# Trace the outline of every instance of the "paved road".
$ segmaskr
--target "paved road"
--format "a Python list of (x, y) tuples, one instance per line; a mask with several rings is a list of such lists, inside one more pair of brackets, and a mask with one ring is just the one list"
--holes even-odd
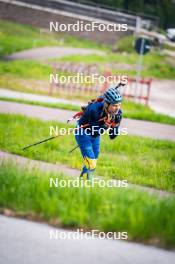
[(82, 102), (73, 100), (69, 100), (61, 98), (56, 98), (52, 96), (35, 94), (22, 92), (15, 91), (7, 89), (4, 89), (0, 88), (0, 97), (3, 98), (26, 100), (28, 101), (35, 102), (55, 104), (59, 104), (59, 103), (72, 105), (81, 107), (83, 105), (87, 103), (88, 102)]
[[(19, 103), (12, 102), (0, 101), (0, 113), (22, 114), (27, 116), (32, 117), (38, 118), (44, 120), (56, 120), (64, 123), (68, 120), (67, 119), (74, 115), (76, 113), (73, 111), (69, 111), (61, 109), (57, 109), (39, 106), (30, 105)], [(165, 139), (173, 141), (175, 141), (175, 126), (155, 123), (154, 122), (150, 122), (138, 120), (130, 119), (123, 119), (121, 126), (121, 131), (123, 128), (127, 128), (128, 134), (131, 135), (135, 135), (153, 138), (154, 139)]]
[(149, 104), (150, 108), (154, 110), (156, 112), (168, 115), (174, 117), (175, 117), (175, 109), (174, 105), (175, 99), (175, 81), (173, 80), (153, 80), (152, 84), (151, 89)]
[[(149, 102), (149, 106), (156, 112), (157, 112), (171, 116), (175, 117), (175, 110), (174, 106), (175, 98), (175, 81), (166, 80), (165, 82), (164, 80), (160, 81), (154, 80), (152, 85), (151, 94)], [(86, 102), (75, 101), (59, 98), (55, 98), (51, 96), (35, 94), (28, 93), (15, 91), (7, 89), (0, 88), (0, 97), (5, 98), (10, 98), (19, 99), (38, 102), (53, 103), (62, 103), (74, 105), (79, 106), (86, 104)]]
[(0, 215), (0, 263), (5, 264), (35, 264), (39, 263), (44, 264), (88, 264), (88, 263), (95, 264), (169, 264), (175, 262), (175, 252), (165, 250), (138, 244), (115, 240), (86, 239), (86, 238), (74, 240), (72, 239), (50, 239), (50, 230), (58, 234), (58, 237), (61, 232), (63, 232), (67, 235), (69, 231), (54, 228), (47, 225), (19, 219), (11, 218)]
[[(41, 171), (42, 172), (47, 172), (62, 173), (67, 176), (78, 178), (79, 178), (80, 172), (79, 170), (67, 167), (66, 165), (60, 164), (55, 164), (42, 161), (34, 160), (24, 157), (6, 152), (0, 150), (0, 166), (2, 162), (8, 164), (9, 162), (14, 164), (20, 167), (27, 168), (27, 170), (31, 170), (35, 168)], [(128, 183), (127, 188), (129, 188), (136, 189), (141, 191), (148, 192), (151, 194), (156, 194), (160, 196), (166, 197), (167, 196), (174, 196), (175, 194), (167, 191), (160, 190), (153, 188), (145, 186), (142, 186), (134, 184)], [(113, 180), (115, 186), (120, 186), (120, 184), (119, 180)], [(101, 176), (97, 176), (96, 174), (95, 178), (99, 179), (103, 177)]]
[(58, 58), (71, 55), (84, 55), (95, 54), (104, 55), (104, 53), (94, 49), (77, 48), (69, 47), (44, 47), (40, 48), (35, 48), (18, 52), (12, 54), (5, 57), (5, 59), (10, 60), (32, 59), (37, 59), (42, 60), (40, 59)]

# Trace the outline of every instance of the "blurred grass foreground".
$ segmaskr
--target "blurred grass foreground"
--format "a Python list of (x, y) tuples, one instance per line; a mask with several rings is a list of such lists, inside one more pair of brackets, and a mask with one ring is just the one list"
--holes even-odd
[(129, 240), (149, 243), (165, 247), (173, 247), (175, 244), (175, 231), (174, 227), (175, 217), (175, 197), (161, 198), (141, 191), (117, 188), (101, 188), (97, 187), (93, 188), (89, 187), (75, 188), (76, 187), (54, 188), (50, 188), (49, 183), (49, 178), (67, 179), (63, 175), (59, 174), (55, 175), (54, 174), (42, 173), (36, 170), (28, 171), (25, 169), (18, 168), (11, 164), (2, 164), (0, 172), (0, 205), (1, 211), (6, 208), (13, 210), (19, 216), (33, 215), (34, 219), (41, 219), (46, 221), (53, 225), (71, 228), (82, 228), (86, 230), (98, 229), (100, 231), (111, 232), (118, 232), (123, 231), (128, 232), (128, 236)]

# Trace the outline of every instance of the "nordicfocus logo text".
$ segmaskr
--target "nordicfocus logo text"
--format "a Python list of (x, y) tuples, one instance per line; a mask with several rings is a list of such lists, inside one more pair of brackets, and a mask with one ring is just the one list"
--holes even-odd
[(66, 179), (52, 178), (53, 177), (49, 178), (49, 187), (52, 188), (86, 188), (90, 187), (109, 188), (125, 188), (129, 185), (128, 184), (127, 180), (116, 180), (112, 179), (106, 180), (103, 179), (98, 177), (98, 178), (95, 177), (91, 180), (80, 180), (79, 178), (73, 179)]
[(98, 126), (94, 126), (85, 128), (79, 127), (72, 128), (70, 127), (66, 128), (64, 127), (60, 128), (57, 126), (50, 126), (49, 129), (49, 135), (51, 136), (55, 135), (56, 136), (74, 135), (83, 135), (85, 134), (89, 136), (89, 135), (93, 135), (92, 136), (97, 134), (102, 136), (106, 134), (110, 136), (111, 135), (117, 135), (115, 136), (121, 135), (125, 136), (128, 135), (127, 127), (119, 127), (118, 130), (113, 129), (112, 133), (111, 131), (111, 128), (106, 129), (102, 127), (100, 129)]
[(107, 31), (111, 32), (126, 31), (128, 30), (128, 25), (126, 24), (105, 23), (98, 22), (96, 21), (90, 22), (86, 22), (79, 20), (74, 24), (68, 23), (50, 22), (50, 31), (63, 32), (72, 32), (70, 31), (79, 32), (91, 32), (98, 31), (102, 32)]
[(95, 73), (90, 75), (86, 75), (82, 73), (78, 73), (73, 75), (59, 75), (58, 73), (54, 74), (52, 74), (54, 73), (50, 74), (50, 84), (89, 84), (96, 83), (103, 84), (106, 82), (108, 82), (110, 84), (121, 82), (125, 84), (127, 84), (128, 80), (128, 76), (126, 75), (120, 75), (114, 76), (116, 75), (110, 75), (106, 76)]
[(127, 232), (107, 232), (107, 233), (97, 230), (92, 230), (88, 232), (84, 232), (84, 230), (82, 229), (78, 229), (75, 231), (66, 231), (50, 230), (49, 235), (50, 239), (54, 239), (56, 240), (61, 239), (65, 240), (66, 239), (71, 239), (75, 240), (80, 239), (86, 239), (90, 240), (98, 238), (99, 239), (112, 239), (121, 240), (125, 240), (129, 237), (128, 236)]

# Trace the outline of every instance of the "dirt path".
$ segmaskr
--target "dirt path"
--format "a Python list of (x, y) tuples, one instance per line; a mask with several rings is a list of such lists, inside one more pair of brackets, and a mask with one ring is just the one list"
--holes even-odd
[[(46, 121), (50, 120), (54, 120), (59, 121), (64, 123), (71, 117), (75, 114), (75, 112), (61, 109), (50, 108), (46, 107), (30, 105), (19, 103), (12, 102), (0, 101), (0, 113), (20, 114), (41, 119)], [(121, 126), (121, 130), (123, 128), (127, 128), (128, 135), (135, 135), (153, 138), (154, 139), (163, 139), (168, 140), (175, 141), (175, 126), (162, 124), (152, 122), (130, 119), (123, 119)]]
[[(70, 168), (65, 165), (61, 164), (55, 164), (42, 161), (34, 160), (17, 155), (2, 151), (0, 151), (0, 165), (2, 162), (5, 163), (11, 162), (19, 166), (25, 168), (27, 168), (27, 170), (31, 170), (35, 168), (44, 172), (62, 173), (67, 176), (79, 178), (80, 172), (79, 170)], [(151, 194), (157, 194), (161, 196), (174, 196), (174, 193), (171, 193), (166, 191), (155, 189), (150, 187), (142, 186), (134, 184), (129, 184), (128, 183), (127, 188), (137, 189), (143, 191), (148, 192)], [(120, 186), (120, 181), (114, 179), (113, 182), (116, 185)], [(95, 176), (96, 179), (100, 179), (103, 177), (101, 176)]]

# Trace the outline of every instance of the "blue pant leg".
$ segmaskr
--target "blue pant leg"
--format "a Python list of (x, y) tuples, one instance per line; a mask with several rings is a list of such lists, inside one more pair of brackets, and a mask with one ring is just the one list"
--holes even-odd
[(99, 154), (100, 150), (100, 136), (99, 136), (95, 138), (92, 138), (92, 141), (91, 139), (94, 154), (95, 159), (98, 159)]
[(81, 151), (81, 153), (83, 157), (87, 157), (91, 159), (95, 159), (94, 151), (93, 149), (93, 145), (91, 140), (91, 136), (83, 134), (84, 135), (76, 135), (75, 137)]
[(96, 160), (93, 147), (94, 142), (93, 144), (92, 137), (89, 135), (84, 134), (82, 135), (76, 135), (75, 137), (78, 144), (80, 148), (81, 152), (82, 155), (84, 159), (85, 165), (83, 168), (81, 175), (85, 173), (89, 174), (88, 178), (93, 177), (91, 176), (91, 172), (95, 169), (91, 169), (93, 168), (92, 162)]

